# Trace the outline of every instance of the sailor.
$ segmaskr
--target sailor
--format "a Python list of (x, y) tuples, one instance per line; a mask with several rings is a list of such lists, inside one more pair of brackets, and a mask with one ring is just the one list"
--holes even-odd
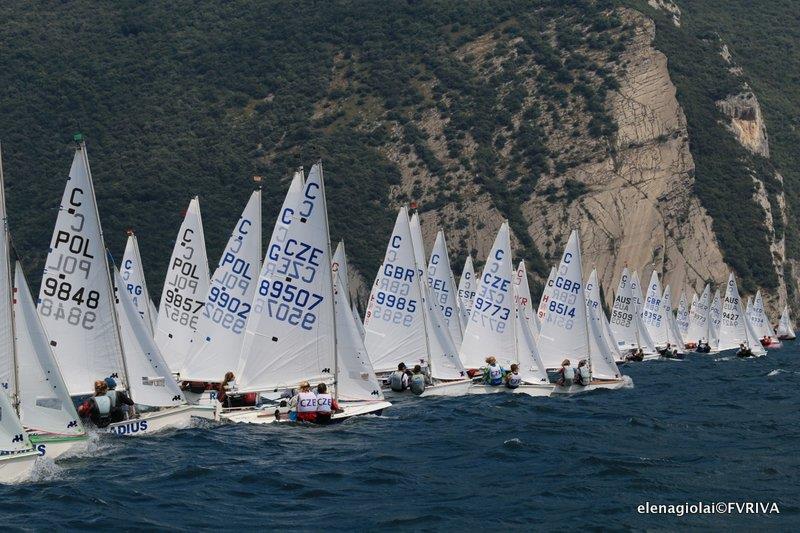
[(231, 371), (227, 371), (223, 380), (217, 388), (217, 398), (220, 403), (224, 404), (228, 407), (232, 407), (229, 394), (235, 390), (235, 374)]
[(274, 412), (274, 416), (276, 421), (282, 420), (288, 417), (290, 411), (289, 402), (285, 399), (281, 399), (279, 404), (277, 408), (276, 408)]
[(662, 351), (662, 356), (666, 358), (673, 358), (675, 354), (674, 354), (670, 343), (667, 343), (667, 344), (663, 352)]
[(108, 377), (104, 379), (108, 389), (106, 394), (111, 401), (111, 412), (110, 414), (111, 422), (119, 422), (125, 419), (128, 414), (128, 407), (123, 406), (133, 406), (134, 402), (130, 399), (126, 393), (116, 390), (116, 380), (112, 377)]
[(397, 370), (390, 375), (389, 382), (391, 390), (395, 392), (402, 392), (408, 388), (409, 384), (409, 377), (406, 371), (406, 365), (401, 362), (398, 366)]
[(421, 395), (425, 391), (426, 383), (426, 377), (422, 370), (421, 365), (415, 365), (410, 381), (410, 388), (412, 392), (416, 395)]
[(511, 389), (515, 389), (519, 387), (522, 381), (522, 379), (518, 371), (518, 365), (513, 363), (510, 367), (510, 372), (506, 374), (505, 379), (505, 383), (507, 388)]
[(327, 387), (325, 383), (320, 383), (317, 387), (317, 407), (316, 422), (323, 424), (330, 423), (332, 415), (332, 413), (339, 411), (339, 407), (335, 399), (327, 391)]
[(752, 351), (742, 343), (742, 345), (741, 343), (738, 351), (737, 351), (736, 355), (741, 358), (752, 357), (753, 355)]
[(111, 422), (111, 399), (106, 395), (108, 388), (105, 381), (99, 380), (94, 382), (94, 396), (88, 399), (79, 407), (78, 412), (81, 417), (88, 418), (97, 428), (106, 428)]
[(570, 386), (573, 384), (575, 376), (575, 371), (570, 365), (569, 359), (562, 360), (562, 365), (559, 370), (559, 374), (560, 378), (557, 382), (557, 385), (564, 386)]
[(628, 361), (640, 362), (643, 361), (644, 355), (643, 351), (640, 347), (636, 350), (632, 351), (632, 353), (627, 356), (626, 359)]
[(575, 376), (575, 380), (577, 384), (584, 386), (588, 386), (591, 382), (591, 373), (590, 369), (586, 360), (584, 359), (579, 362), (578, 368)]
[(300, 390), (296, 397), (296, 410), (297, 414), (296, 419), (300, 421), (315, 422), (317, 415), (317, 397), (312, 391), (308, 381), (304, 381), (299, 384)]
[(503, 379), (505, 372), (497, 362), (495, 356), (490, 356), (486, 358), (486, 366), (484, 369), (484, 376), (483, 374), (484, 383), (491, 386), (498, 386), (503, 384)]

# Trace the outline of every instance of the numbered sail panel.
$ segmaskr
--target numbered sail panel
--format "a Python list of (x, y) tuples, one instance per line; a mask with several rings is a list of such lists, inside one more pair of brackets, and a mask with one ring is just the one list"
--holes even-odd
[(742, 303), (734, 276), (731, 272), (727, 281), (725, 295), (722, 302), (720, 328), (719, 331), (719, 350), (738, 348), (741, 343), (748, 344), (747, 331), (745, 326), (746, 320)]
[(580, 242), (577, 231), (572, 231), (557, 269), (545, 318), (542, 322), (538, 344), (544, 365), (548, 368), (559, 368), (563, 359), (569, 358), (574, 366), (589, 355), (589, 342), (587, 330), (586, 303), (582, 272)]
[(684, 342), (688, 341), (689, 322), (690, 318), (688, 305), (687, 304), (686, 293), (682, 290), (677, 309), (676, 320), (678, 329)]
[(178, 233), (172, 254), (169, 261), (160, 301), (160, 307), (155, 336), (156, 343), (164, 356), (171, 369), (176, 372), (183, 368), (186, 358), (191, 350), (195, 332), (204, 308), (209, 285), (208, 263), (199, 201), (196, 197), (191, 200)]
[(461, 276), (459, 280), (458, 289), (459, 304), (461, 309), (460, 316), (462, 327), (462, 333), (466, 328), (473, 303), (475, 295), (476, 282), (472, 256), (468, 255), (463, 268)]
[(753, 301), (753, 307), (751, 317), (751, 321), (754, 331), (761, 337), (770, 336), (774, 335), (769, 320), (766, 315), (763, 298), (759, 289)]
[(459, 347), (463, 339), (461, 319), (459, 315), (459, 308), (457, 290), (448, 255), (447, 246), (444, 234), (440, 229), (437, 235), (427, 268), (427, 282), (433, 298), (454, 344)]
[(461, 362), (468, 368), (479, 368), (485, 366), (485, 359), (490, 356), (496, 357), (497, 361), (506, 367), (517, 361), (515, 330), (514, 322), (516, 318), (513, 287), (514, 269), (512, 263), (510, 237), (508, 225), (504, 221), (495, 239), (477, 286), (476, 294), (460, 353)]
[(641, 314), (642, 320), (651, 338), (656, 346), (666, 346), (668, 334), (667, 329), (668, 325), (663, 308), (662, 288), (657, 273), (653, 271), (647, 288), (647, 292)]
[(146, 282), (137, 239), (136, 235), (130, 234), (127, 240), (120, 270), (126, 288), (138, 312), (142, 318), (152, 337), (155, 333), (157, 314), (153, 312), (153, 306)]
[(256, 287), (256, 291), (246, 328), (238, 373), (240, 388), (253, 391), (296, 386), (302, 380), (332, 382), (334, 367), (334, 323), (332, 294), (331, 265), (326, 208), (321, 168), (318, 163), (312, 168), (297, 200), (285, 202), (276, 222)]
[(408, 364), (428, 356), (427, 334), (424, 321), (421, 291), (423, 286), (420, 279), (414, 252), (411, 229), (407, 210), (404, 206), (399, 211), (386, 251), (383, 262), (377, 274), (371, 292), (364, 320), (365, 336), (365, 344), (376, 372), (385, 372), (395, 370), (400, 362)]
[(515, 299), (517, 311), (523, 319), (523, 322), (534, 337), (538, 337), (539, 331), (539, 324), (534, 312), (532, 304), (532, 300), (527, 273), (524, 261), (520, 261), (516, 271), (514, 280), (515, 290)]
[(618, 344), (618, 349), (622, 350), (626, 350), (638, 347), (639, 345), (635, 303), (631, 291), (631, 277), (628, 269), (624, 268), (622, 272), (612, 307), (610, 319), (611, 330)]
[(708, 340), (708, 318), (711, 301), (710, 291), (710, 287), (707, 283), (701, 295), (691, 307), (688, 334), (689, 341), (695, 343), (703, 339)]
[(109, 376), (122, 377), (122, 362), (107, 260), (85, 146), (81, 145), (76, 151), (59, 209), (42, 278), (37, 309), (71, 396), (93, 393), (93, 381)]
[(197, 330), (190, 352), (180, 373), (182, 379), (197, 381), (220, 381), (227, 371), (235, 371), (238, 364), (247, 320), (249, 316), (261, 267), (261, 191), (254, 191), (236, 223), (210, 282), (210, 286), (198, 321)]
[(21, 266), (17, 263), (15, 272), (14, 295), (14, 323), (18, 378), (20, 389), (18, 397), (20, 418), (26, 427), (39, 431), (68, 435), (79, 435), (84, 433), (84, 428), (80, 421), (40, 320)]
[(541, 330), (541, 325), (546, 318), (552, 295), (556, 274), (556, 267), (552, 267), (544, 287), (537, 310), (537, 316)]

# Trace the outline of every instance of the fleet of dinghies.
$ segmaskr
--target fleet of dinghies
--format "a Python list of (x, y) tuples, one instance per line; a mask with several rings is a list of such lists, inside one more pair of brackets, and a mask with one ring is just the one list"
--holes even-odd
[[(322, 163), (295, 170), (267, 246), (262, 250), (261, 185), (252, 193), (232, 231), (214, 272), (209, 272), (199, 197), (192, 198), (177, 234), (157, 310), (148, 290), (137, 237), (131, 229), (119, 267), (105, 246), (85, 143), (76, 135), (76, 150), (60, 205), (37, 300), (32, 297), (21, 266), (14, 253), (6, 215), (0, 158), (0, 345), (0, 482), (11, 482), (28, 477), (38, 457), (56, 458), (85, 445), (89, 436), (75, 406), (93, 393), (93, 382), (112, 377), (136, 404), (126, 418), (99, 431), (133, 437), (189, 425), (192, 418), (259, 424), (291, 420), (286, 408), (300, 382), (326, 385), (333, 399), (332, 421), (381, 412), (390, 405), (389, 376), (408, 364), (426, 376), (423, 397), (505, 393), (553, 396), (632, 386), (632, 380), (621, 372), (619, 364), (662, 358), (680, 358), (688, 351), (761, 355), (796, 336), (786, 307), (773, 331), (760, 290), (744, 307), (732, 273), (722, 296), (707, 283), (700, 295), (682, 290), (676, 306), (670, 285), (663, 287), (658, 272), (652, 271), (644, 296), (637, 272), (623, 268), (608, 316), (605, 312), (596, 268), (584, 277), (579, 234), (573, 230), (558, 264), (552, 267), (537, 305), (533, 300), (524, 260), (514, 266), (509, 223), (503, 222), (477, 277), (472, 255), (467, 255), (457, 284), (444, 232), (437, 230), (430, 256), (426, 255), (420, 215), (401, 206), (361, 320), (356, 299), (351, 297), (348, 264), (344, 241), (332, 250)], [(517, 369), (515, 386), (499, 386), (487, 377), (496, 364), (504, 371)], [(582, 369), (581, 380), (567, 378), (567, 367)], [(249, 399), (243, 402), (218, 401), (218, 394)]]

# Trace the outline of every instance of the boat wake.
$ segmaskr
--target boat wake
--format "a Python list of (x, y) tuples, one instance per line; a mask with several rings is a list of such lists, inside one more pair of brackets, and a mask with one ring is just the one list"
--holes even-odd
[(39, 458), (36, 461), (29, 477), (26, 481), (33, 483), (52, 481), (63, 477), (66, 469), (55, 463), (52, 459), (44, 458)]

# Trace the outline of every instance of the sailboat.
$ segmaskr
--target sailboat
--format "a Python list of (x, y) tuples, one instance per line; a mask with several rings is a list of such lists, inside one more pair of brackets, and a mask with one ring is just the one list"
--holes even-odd
[[(0, 155), (0, 218), (3, 224), (0, 239), (0, 329), (3, 348), (0, 352), (0, 387), (9, 397), (13, 410), (9, 415), (18, 417), (25, 428), (31, 443), (40, 455), (55, 459), (67, 451), (87, 441), (87, 435), (71, 400), (41, 324), (20, 263), (11, 260), (13, 249), (6, 211), (2, 160)], [(15, 266), (12, 284), (12, 265)]]
[(707, 340), (711, 349), (711, 353), (715, 353), (718, 351), (720, 330), (722, 318), (722, 305), (719, 290), (716, 290), (711, 305), (709, 306), (707, 326), (708, 324), (708, 331), (706, 337)]
[(577, 367), (580, 361), (586, 360), (592, 373), (591, 382), (587, 385), (555, 386), (553, 394), (572, 394), (601, 388), (616, 389), (629, 385), (633, 382), (621, 373), (614, 360), (613, 348), (607, 345), (602, 329), (602, 320), (599, 314), (586, 298), (583, 282), (580, 239), (577, 230), (572, 230), (557, 270), (546, 318), (542, 321), (539, 342), (539, 348), (544, 366), (548, 368), (560, 368), (563, 359), (569, 359), (571, 366)]
[(184, 368), (186, 358), (193, 349), (193, 342), (199, 321), (205, 307), (204, 297), (208, 294), (210, 281), (204, 235), (198, 197), (194, 197), (190, 202), (176, 239), (163, 286), (155, 335), (156, 344), (172, 370), (177, 373)]
[[(684, 348), (688, 339), (689, 319), (690, 315), (685, 291), (682, 291), (679, 302), (675, 319), (682, 343), (680, 344), (681, 348)], [(696, 294), (695, 296), (695, 302), (696, 300)]]
[(750, 349), (754, 356), (762, 356), (767, 353), (759, 341), (757, 335), (753, 329), (750, 321), (746, 319), (738, 289), (733, 273), (730, 272), (722, 308), (718, 348), (719, 352), (738, 350), (741, 344)]
[(642, 313), (644, 306), (644, 301), (641, 288), (641, 284), (638, 276), (638, 272), (634, 270), (631, 277), (630, 287), (635, 309), (637, 313), (637, 320), (638, 336), (644, 356), (644, 360), (658, 359), (658, 349), (642, 319)]
[(585, 294), (587, 302), (587, 307), (591, 308), (593, 313), (595, 313), (600, 322), (600, 329), (603, 340), (606, 345), (611, 351), (615, 363), (624, 362), (623, 354), (619, 351), (617, 342), (611, 329), (611, 326), (603, 310), (601, 301), (600, 288), (596, 269), (593, 269), (587, 282), (585, 288)]
[(427, 364), (432, 384), (426, 387), (425, 396), (441, 395), (456, 396), (465, 394), (471, 383), (442, 317), (440, 309), (427, 295), (427, 285), (415, 253), (414, 238), (406, 206), (399, 210), (384, 258), (372, 288), (364, 321), (366, 348), (376, 372), (384, 376), (396, 370), (401, 362), (411, 366), (419, 362)]
[(784, 340), (795, 340), (796, 337), (792, 321), (791, 321), (789, 313), (789, 307), (785, 306), (782, 312), (776, 332), (779, 339)]
[(539, 326), (539, 330), (534, 338), (538, 341), (538, 336), (541, 330), (541, 325), (544, 321), (546, 317), (550, 300), (554, 285), (556, 274), (556, 268), (551, 266), (551, 270), (545, 284), (543, 290), (537, 310), (536, 315)]
[[(318, 163), (312, 167), (299, 195), (293, 193), (291, 189), (278, 216), (256, 286), (256, 293), (247, 323), (237, 372), (239, 392), (290, 392), (302, 381), (327, 384), (342, 409), (331, 417), (337, 421), (357, 415), (380, 412), (391, 404), (385, 400), (359, 334), (339, 276), (332, 271), (332, 255), (322, 165)], [(221, 417), (227, 421), (262, 424), (277, 421), (271, 409), (246, 408), (223, 410)]]
[(684, 341), (678, 325), (676, 317), (673, 313), (671, 288), (668, 284), (664, 289), (662, 297), (663, 314), (666, 322), (666, 339), (667, 343), (677, 356), (684, 354)]
[(122, 435), (138, 435), (149, 434), (164, 428), (188, 425), (191, 415), (211, 417), (214, 410), (192, 408), (186, 405), (183, 396), (131, 299), (117, 268), (113, 285), (102, 233), (86, 149), (82, 136), (76, 134), (77, 147), (62, 199), (45, 265), (39, 297), (38, 312), (70, 396), (85, 396), (93, 393), (93, 382), (110, 376), (120, 381), (136, 405), (156, 410), (140, 412), (129, 419), (110, 424), (106, 431)]
[(622, 353), (634, 351), (641, 349), (644, 353), (644, 359), (654, 359), (658, 356), (642, 322), (641, 314), (637, 305), (633, 290), (635, 280), (631, 276), (626, 266), (622, 272), (613, 304), (610, 320), (611, 329), (618, 344), (617, 349)]
[(444, 232), (439, 230), (428, 262), (427, 273), (427, 279), (428, 287), (435, 301), (439, 306), (445, 323), (455, 346), (459, 347), (463, 339), (463, 333), (456, 287), (449, 259)]
[(690, 311), (688, 333), (685, 344), (688, 349), (696, 349), (700, 341), (709, 341), (708, 332), (710, 297), (710, 285), (706, 284), (700, 297), (693, 301)]
[(777, 349), (783, 346), (772, 330), (770, 323), (766, 315), (764, 307), (764, 302), (760, 290), (758, 290), (752, 304), (751, 311), (749, 315), (749, 319), (754, 331), (758, 336), (762, 345), (769, 349)]
[(657, 350), (665, 348), (668, 341), (668, 325), (663, 308), (662, 291), (660, 281), (657, 273), (654, 269), (652, 273), (648, 288), (646, 299), (641, 310), (641, 314), (643, 322)]
[(474, 303), (460, 352), (461, 358), (467, 368), (478, 369), (485, 367), (487, 357), (494, 356), (502, 368), (509, 369), (512, 364), (518, 364), (523, 384), (514, 389), (477, 383), (471, 386), (469, 392), (475, 394), (510, 392), (535, 396), (549, 396), (554, 388), (549, 381), (531, 330), (525, 321), (523, 313), (518, 312), (514, 290), (515, 271), (512, 264), (510, 232), (507, 222), (503, 222), (499, 230), (478, 283)]
[(527, 273), (524, 260), (521, 259), (516, 270), (514, 280), (517, 310), (523, 317), (523, 321), (530, 331), (534, 339), (538, 337), (540, 330), (540, 324), (536, 313), (534, 313), (532, 306), (532, 300)]
[[(217, 383), (222, 381), (226, 372), (235, 371), (238, 364), (247, 320), (255, 293), (256, 279), (261, 269), (261, 189), (252, 193), (230, 236), (211, 280), (207, 294), (201, 296), (204, 306), (197, 322), (197, 332), (180, 373), (181, 379), (188, 381)], [(215, 399), (213, 392), (210, 399)]]
[(135, 306), (144, 321), (151, 336), (155, 334), (156, 325), (158, 314), (150, 297), (145, 278), (137, 238), (133, 230), (128, 230), (128, 237), (120, 269), (122, 278)]
[(458, 285), (458, 292), (460, 312), (459, 316), (462, 324), (462, 332), (466, 329), (468, 322), (475, 295), (475, 275), (472, 256), (468, 255), (466, 259)]

